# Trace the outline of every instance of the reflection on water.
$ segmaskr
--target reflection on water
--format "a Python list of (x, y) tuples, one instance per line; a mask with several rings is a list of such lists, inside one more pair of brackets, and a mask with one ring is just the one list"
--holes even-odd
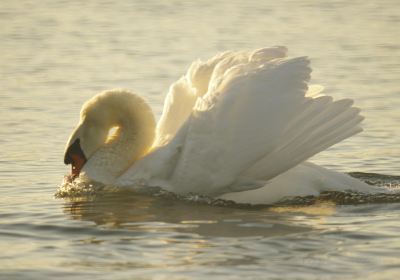
[(89, 221), (107, 228), (120, 228), (138, 231), (169, 231), (196, 234), (202, 236), (240, 237), (253, 236), (277, 236), (310, 230), (304, 226), (285, 224), (284, 216), (279, 219), (270, 216), (260, 207), (256, 209), (249, 208), (250, 211), (243, 211), (243, 208), (217, 207), (199, 203), (186, 202), (177, 199), (138, 194), (134, 192), (124, 191), (105, 193), (95, 197), (84, 197), (68, 199), (64, 206), (64, 212), (69, 214), (74, 219)]
[(157, 188), (149, 188), (123, 189), (97, 184), (87, 184), (78, 181), (65, 183), (57, 190), (56, 197), (65, 199), (64, 212), (68, 214), (74, 219), (94, 222), (97, 225), (108, 228), (120, 228), (138, 231), (170, 231), (184, 233), (191, 233), (203, 236), (237, 237), (256, 236), (270, 237), (303, 232), (312, 229), (303, 225), (293, 224), (292, 218), (287, 221), (287, 213), (300, 213), (308, 215), (317, 215), (322, 218), (335, 215), (337, 205), (357, 205), (375, 203), (400, 203), (400, 177), (365, 173), (353, 173), (352, 175), (371, 183), (382, 187), (382, 193), (374, 194), (368, 194), (353, 192), (324, 192), (319, 196), (295, 197), (285, 199), (273, 205), (259, 205), (237, 204), (233, 202), (204, 196), (192, 195), (179, 196)]
[[(393, 226), (392, 220), (399, 217), (399, 204), (360, 204), (356, 206), (339, 207), (333, 200), (316, 201), (311, 205), (287, 205), (266, 206), (255, 208), (241, 205), (211, 206), (202, 202), (189, 202), (170, 196), (155, 196), (125, 190), (107, 191), (81, 196), (63, 197), (64, 205), (63, 212), (74, 220), (95, 224), (84, 229), (88, 237), (74, 241), (78, 245), (95, 252), (96, 256), (84, 261), (67, 261), (66, 264), (76, 267), (98, 269), (104, 266), (114, 271), (122, 269), (131, 271), (149, 269), (158, 275), (166, 275), (164, 270), (175, 271), (185, 266), (185, 271), (193, 271), (198, 266), (215, 268), (223, 274), (233, 269), (244, 266), (254, 267), (256, 274), (261, 273), (267, 268), (270, 275), (279, 275), (283, 269), (293, 268), (302, 271), (308, 276), (311, 272), (323, 275), (328, 274), (338, 276), (338, 266), (344, 275), (349, 274), (349, 263), (364, 270), (378, 260), (399, 264), (395, 251), (400, 248), (397, 234), (370, 232), (371, 218), (375, 224), (372, 228), (381, 227), (387, 229)], [(365, 263), (365, 255), (371, 245), (382, 246), (391, 241), (391, 247), (381, 252), (373, 250)], [(101, 247), (111, 250), (108, 254), (102, 253)], [(297, 273), (292, 274), (289, 270), (288, 277), (296, 277)], [(112, 262), (105, 261), (104, 258), (113, 258)], [(244, 276), (244, 271), (238, 270), (239, 275)], [(393, 213), (392, 217), (386, 217), (389, 212)], [(144, 258), (138, 258), (137, 254), (141, 254)], [(209, 273), (202, 270), (201, 275)], [(378, 214), (383, 211), (384, 215)]]

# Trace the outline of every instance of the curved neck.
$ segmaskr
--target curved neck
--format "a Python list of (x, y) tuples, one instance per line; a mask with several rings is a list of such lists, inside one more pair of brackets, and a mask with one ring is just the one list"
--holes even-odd
[[(96, 101), (96, 112), (86, 112), (82, 111), (85, 125), (95, 127), (99, 130), (99, 135), (102, 135), (101, 143), (98, 148), (89, 159), (82, 170), (90, 179), (104, 183), (111, 183), (136, 161), (145, 155), (149, 150), (153, 143), (155, 135), (155, 120), (150, 108), (141, 97), (122, 91), (112, 91), (107, 97)], [(113, 127), (117, 127), (113, 135), (110, 137), (109, 132)]]

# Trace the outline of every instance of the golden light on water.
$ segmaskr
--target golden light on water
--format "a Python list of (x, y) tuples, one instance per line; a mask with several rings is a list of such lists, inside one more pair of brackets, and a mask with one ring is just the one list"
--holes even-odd
[(334, 202), (324, 201), (312, 205), (302, 206), (296, 206), (280, 207), (282, 206), (277, 207), (273, 207), (271, 210), (275, 212), (282, 213), (299, 213), (309, 215), (314, 215), (321, 216), (322, 219), (325, 216), (331, 216), (337, 213), (336, 209), (336, 205)]

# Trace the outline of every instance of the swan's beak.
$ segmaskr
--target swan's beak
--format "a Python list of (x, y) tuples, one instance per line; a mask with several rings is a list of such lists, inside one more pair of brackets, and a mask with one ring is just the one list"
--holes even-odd
[(80, 143), (80, 139), (76, 139), (73, 143), (73, 144), (68, 147), (65, 153), (64, 159), (64, 163), (67, 164), (71, 164), (71, 175), (72, 179), (74, 179), (79, 176), (81, 170), (85, 164), (87, 160), (81, 148)]

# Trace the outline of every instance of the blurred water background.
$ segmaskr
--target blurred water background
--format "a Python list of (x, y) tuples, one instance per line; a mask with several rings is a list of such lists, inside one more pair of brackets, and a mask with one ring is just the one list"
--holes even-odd
[(144, 95), (159, 117), (168, 86), (181, 76), (195, 58), (206, 59), (219, 51), (257, 48), (275, 45), (287, 45), (291, 56), (306, 55), (312, 60), (313, 82), (324, 85), (327, 93), (337, 98), (353, 98), (365, 117), (364, 132), (335, 146), (314, 158), (314, 162), (345, 172), (365, 172), (371, 179), (384, 181), (388, 185), (398, 186), (398, 178), (371, 174), (400, 175), (400, 86), (400, 7), (397, 0), (365, 1), (318, 1), (314, 0), (250, 1), (152, 1), (62, 0), (22, 1), (1, 0), (0, 8), (0, 279), (81, 279), (86, 276), (102, 279), (220, 279), (393, 279), (400, 274), (400, 203), (372, 203), (357, 205), (337, 205), (333, 202), (317, 203), (310, 206), (266, 207), (258, 208), (234, 207), (218, 207), (150, 196), (119, 193), (85, 198), (55, 199), (54, 194), (68, 170), (62, 163), (65, 142), (78, 120), (80, 107), (84, 101), (100, 91), (112, 88), (126, 88)]

